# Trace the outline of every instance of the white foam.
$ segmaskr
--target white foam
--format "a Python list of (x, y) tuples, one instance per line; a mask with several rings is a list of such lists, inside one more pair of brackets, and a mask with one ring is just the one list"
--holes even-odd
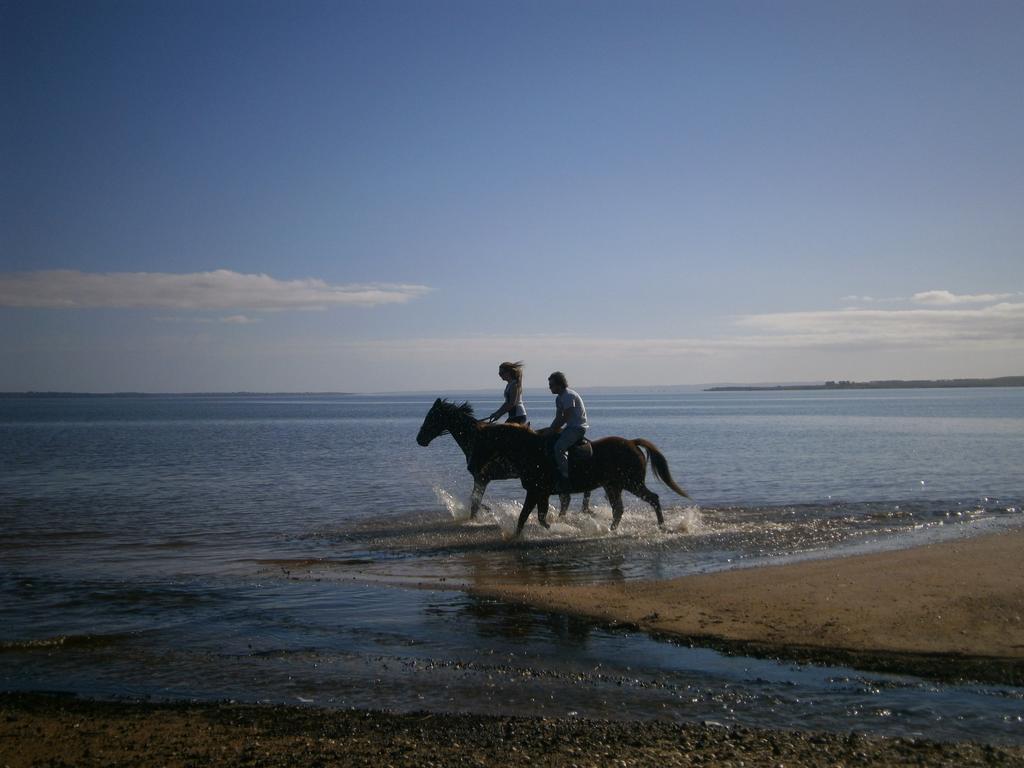
[(468, 506), (462, 502), (453, 494), (447, 490), (438, 486), (433, 486), (433, 490), (440, 505), (446, 508), (456, 522), (464, 522), (470, 520), (470, 510)]
[[(692, 535), (706, 530), (700, 508), (696, 505), (664, 509), (665, 525), (658, 528), (650, 505), (638, 500), (627, 500), (619, 527), (615, 531), (611, 531), (612, 510), (610, 504), (591, 504), (591, 514), (584, 514), (572, 505), (564, 517), (558, 517), (558, 500), (553, 497), (547, 518), (551, 528), (545, 529), (538, 524), (536, 508), (532, 512), (522, 533), (526, 539), (549, 538), (567, 538), (586, 539), (620, 535), (647, 537), (653, 534), (670, 535)], [(497, 525), (503, 539), (509, 540), (515, 536), (522, 504), (519, 500), (490, 497), (475, 521), (471, 520), (468, 503), (446, 488), (434, 485), (433, 490), (439, 504), (448, 511), (454, 521), (474, 525)]]
[(498, 525), (503, 539), (510, 539), (514, 537), (521, 508), (519, 503), (506, 500), (492, 499), (489, 503), (488, 508), (483, 517)]
[(613, 532), (610, 528), (613, 513), (609, 507), (596, 507), (597, 517), (592, 519), (591, 527), (604, 528), (606, 534), (635, 537), (646, 540), (651, 538), (684, 536), (697, 534), (705, 531), (701, 510), (695, 505), (679, 508), (663, 508), (664, 525), (658, 526), (652, 507), (641, 501), (624, 499), (625, 503), (619, 526)]
[(550, 528), (549, 526), (548, 533), (553, 536), (563, 537), (567, 538), (571, 537), (575, 537), (578, 532), (577, 528), (569, 524), (566, 518), (560, 518), (555, 517), (554, 521), (549, 519)]
[(585, 515), (577, 513), (573, 518), (573, 521), (582, 535), (586, 537), (599, 537), (609, 535), (611, 531), (608, 523), (604, 522), (596, 516)]
[(704, 526), (700, 508), (695, 504), (681, 509), (672, 509), (664, 511), (665, 522), (664, 527), (665, 531), (683, 534), (695, 534), (700, 533), (704, 530)]

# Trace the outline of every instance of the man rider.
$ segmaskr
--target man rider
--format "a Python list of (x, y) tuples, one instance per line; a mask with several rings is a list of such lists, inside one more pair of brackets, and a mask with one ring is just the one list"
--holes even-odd
[(578, 392), (568, 387), (566, 376), (557, 370), (548, 377), (549, 389), (555, 396), (556, 415), (549, 428), (553, 433), (561, 429), (553, 448), (558, 477), (556, 477), (556, 492), (565, 493), (570, 490), (568, 474), (568, 449), (583, 438), (589, 426), (585, 406)]

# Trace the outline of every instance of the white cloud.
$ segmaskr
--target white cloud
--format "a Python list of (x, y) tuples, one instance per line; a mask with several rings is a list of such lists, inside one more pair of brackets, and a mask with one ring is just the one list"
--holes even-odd
[(890, 346), (928, 346), (959, 343), (985, 343), (1017, 347), (1024, 344), (1024, 303), (1003, 303), (975, 309), (923, 309), (901, 310), (851, 309), (835, 311), (783, 313), (754, 315), (738, 318), (737, 325), (765, 334), (762, 338), (765, 343), (789, 346), (814, 346), (867, 345)]
[(915, 303), (939, 305), (951, 305), (977, 303), (991, 303), (1012, 298), (1019, 295), (1014, 293), (988, 294), (955, 294), (947, 290), (931, 290), (913, 294), (912, 299)]
[(257, 323), (261, 322), (259, 318), (254, 318), (243, 315), (234, 315), (230, 316), (217, 317), (175, 316), (165, 316), (155, 317), (154, 320), (161, 323), (213, 324), (217, 323), (221, 324), (240, 325)]
[(854, 295), (851, 295), (842, 297), (841, 301), (850, 304), (867, 304), (871, 305), (904, 303), (907, 301), (905, 297), (878, 297)]
[(370, 354), (379, 358), (438, 360), (495, 357), (495, 350), (510, 350), (509, 355), (529, 360), (564, 359), (652, 359), (678, 357), (703, 357), (727, 353), (745, 354), (772, 350), (846, 348), (950, 348), (964, 345), (991, 348), (1024, 348), (1024, 303), (1003, 303), (989, 307), (965, 309), (916, 309), (910, 310), (854, 309), (750, 315), (737, 318), (734, 324), (743, 332), (733, 335), (704, 338), (676, 337), (646, 338), (594, 337), (549, 334), (510, 336), (473, 335), (456, 337), (337, 342), (327, 345), (316, 343), (319, 354), (340, 348)]
[[(240, 309), (253, 310), (322, 309), (332, 306), (370, 306), (407, 302), (431, 290), (423, 285), (394, 284), (365, 284), (331, 285), (319, 279), (279, 280), (264, 274), (244, 274), (226, 270), (181, 274), (159, 273), (87, 273), (71, 270), (49, 270), (35, 272), (0, 274), (0, 306), (63, 309), (90, 308), (153, 308), (183, 310), (217, 310)], [(246, 322), (238, 314), (232, 322)]]

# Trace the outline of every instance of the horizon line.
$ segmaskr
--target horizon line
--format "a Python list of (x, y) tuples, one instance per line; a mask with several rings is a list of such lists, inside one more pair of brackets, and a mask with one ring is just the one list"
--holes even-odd
[[(0, 397), (30, 396), (35, 397), (147, 397), (170, 396), (194, 397), (199, 396), (338, 396), (423, 395), (435, 392), (479, 393), (492, 392), (492, 387), (455, 388), (446, 387), (433, 390), (379, 390), (367, 391), (315, 390), (210, 390), (164, 391), (121, 390), (99, 391), (52, 390), (0, 390)], [(591, 391), (606, 390), (634, 390), (639, 391), (662, 390), (680, 390), (703, 391), (707, 388), (729, 386), (748, 387), (823, 386), (830, 381), (841, 381), (845, 383), (931, 383), (977, 381), (995, 381), (1024, 378), (1024, 374), (991, 377), (963, 377), (920, 379), (821, 380), (777, 382), (713, 382), (697, 384), (609, 385), (587, 385), (586, 389)], [(545, 387), (526, 387), (524, 391), (544, 391)]]

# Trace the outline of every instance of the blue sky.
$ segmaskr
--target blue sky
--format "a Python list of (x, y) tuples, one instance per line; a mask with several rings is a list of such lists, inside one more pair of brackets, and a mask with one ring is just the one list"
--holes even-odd
[(0, 267), (0, 391), (444, 391), (501, 386), (495, 371), (501, 360), (526, 360), (528, 386), (542, 387), (549, 371), (561, 368), (578, 387), (1024, 374), (1024, 4), (1017, 2), (335, 2), (5, 1), (0, 2), (1, 109)]

